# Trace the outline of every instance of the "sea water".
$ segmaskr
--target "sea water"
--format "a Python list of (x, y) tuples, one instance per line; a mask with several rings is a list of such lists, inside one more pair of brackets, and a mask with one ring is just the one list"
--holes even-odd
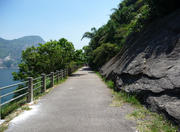
[[(18, 81), (14, 81), (13, 79), (12, 72), (16, 72), (19, 70), (15, 69), (0, 69), (0, 87), (2, 87), (13, 84), (20, 82)], [(0, 95), (3, 95), (9, 92), (13, 91), (18, 87), (11, 87), (13, 88), (3, 89), (5, 90), (0, 90)], [(11, 97), (12, 99), (14, 95), (13, 94), (6, 97), (4, 97), (1, 99), (1, 103), (5, 102), (6, 101), (11, 99)]]

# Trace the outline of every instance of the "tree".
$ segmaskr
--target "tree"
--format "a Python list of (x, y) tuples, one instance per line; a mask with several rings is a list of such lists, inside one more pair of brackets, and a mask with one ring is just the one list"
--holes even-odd
[(81, 40), (85, 39), (83, 38), (87, 38), (91, 39), (95, 36), (97, 31), (95, 27), (93, 27), (92, 29), (91, 27), (91, 32), (85, 32)]
[(72, 43), (63, 38), (58, 41), (50, 41), (44, 44), (39, 44), (38, 48), (33, 46), (29, 48), (22, 52), (22, 61), (19, 65), (19, 72), (15, 73), (17, 72), (13, 73), (13, 75), (15, 80), (24, 80), (28, 77), (37, 77), (43, 73), (49, 74), (49, 73), (60, 69), (67, 68), (68, 68), (71, 62), (73, 61), (74, 57), (75, 51), (74, 47)]
[(103, 44), (95, 50), (93, 52), (93, 58), (94, 56), (93, 62), (95, 65), (94, 64), (93, 68), (98, 69), (101, 67), (113, 57), (118, 53), (119, 49), (120, 48), (116, 45), (110, 43), (107, 43)]
[(86, 60), (85, 55), (83, 52), (83, 50), (79, 49), (81, 50), (76, 50), (74, 56), (74, 61), (78, 64), (76, 65), (81, 65), (85, 63), (85, 58)]

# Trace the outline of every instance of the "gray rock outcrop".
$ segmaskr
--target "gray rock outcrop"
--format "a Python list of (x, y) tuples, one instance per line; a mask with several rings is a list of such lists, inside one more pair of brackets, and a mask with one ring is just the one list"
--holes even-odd
[(116, 83), (117, 89), (122, 89), (129, 93), (136, 93), (142, 102), (144, 102), (151, 110), (160, 112), (164, 113), (167, 117), (171, 119), (180, 126), (180, 10), (177, 11), (163, 18), (154, 21), (146, 26), (142, 32), (131, 35), (127, 40), (127, 42), (124, 47), (117, 56), (113, 58), (106, 64), (101, 68), (101, 74), (106, 77), (113, 80)]

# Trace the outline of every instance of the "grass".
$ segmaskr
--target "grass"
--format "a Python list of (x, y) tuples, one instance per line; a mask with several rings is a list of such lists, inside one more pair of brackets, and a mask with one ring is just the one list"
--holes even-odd
[(25, 104), (26, 100), (25, 98), (21, 98), (21, 100), (11, 102), (11, 103), (4, 106), (2, 106), (1, 111), (1, 118), (3, 119), (8, 115), (18, 108)]
[(165, 116), (152, 112), (151, 112), (142, 106), (143, 107), (140, 107), (132, 112), (132, 113), (127, 116), (131, 119), (132, 119), (136, 120), (138, 125), (137, 130), (140, 132), (178, 132), (178, 128), (171, 123), (167, 120), (163, 117)]
[(97, 72), (97, 75), (104, 81), (108, 88), (110, 88), (112, 91), (113, 98), (112, 103), (110, 106), (119, 107), (123, 105), (125, 103), (127, 103), (133, 106), (134, 107), (134, 111), (128, 115), (127, 116), (128, 119), (136, 120), (137, 122), (137, 131), (140, 132), (178, 132), (178, 127), (177, 127), (167, 120), (164, 116), (154, 112), (152, 112), (143, 106), (138, 100), (136, 96), (137, 95), (131, 95), (123, 91), (117, 92), (113, 89), (115, 89), (115, 85), (113, 81), (109, 80), (107, 80), (103, 77)]
[(31, 109), (28, 104), (24, 104), (26, 105), (23, 105), (17, 109), (12, 112), (10, 113), (12, 114), (10, 114), (4, 118), (4, 122), (1, 124), (0, 128), (0, 132), (4, 132), (8, 127), (10, 121), (21, 113), (23, 112)]
[(114, 89), (115, 86), (113, 81), (109, 80), (106, 80), (104, 76), (103, 78), (99, 72), (96, 72), (97, 75), (105, 82), (108, 87), (108, 88), (113, 89)]
[(112, 89), (112, 93), (114, 98), (112, 103), (111, 106), (120, 106), (124, 103), (129, 103), (137, 107), (141, 106), (140, 102), (138, 100), (135, 95), (131, 95), (127, 93), (122, 91), (121, 92), (117, 92), (113, 89), (115, 89), (115, 85), (113, 81), (109, 80), (107, 80), (103, 77), (101, 76), (99, 72), (96, 72), (99, 77), (104, 81), (108, 88)]
[(114, 96), (111, 106), (116, 106), (117, 107), (123, 105), (124, 103), (128, 103), (136, 107), (140, 107), (141, 105), (139, 101), (137, 99), (135, 95), (130, 95), (125, 92), (121, 91), (122, 92), (117, 92), (113, 90), (112, 89), (113, 98)]

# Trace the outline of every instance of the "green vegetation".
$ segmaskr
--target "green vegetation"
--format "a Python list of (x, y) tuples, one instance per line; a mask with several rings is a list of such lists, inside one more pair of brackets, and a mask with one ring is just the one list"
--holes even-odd
[(26, 80), (27, 77), (34, 77), (34, 78), (39, 76), (43, 73), (48, 74), (51, 72), (55, 72), (57, 70), (68, 68), (72, 68), (75, 66), (79, 66), (83, 64), (85, 59), (84, 55), (82, 50), (75, 50), (73, 44), (65, 39), (63, 38), (58, 41), (50, 41), (44, 44), (39, 44), (38, 48), (33, 46), (28, 48), (22, 53), (22, 60), (20, 64), (19, 65), (19, 72), (17, 73), (13, 73), (14, 79), (17, 80)]
[[(84, 54), (82, 50), (75, 50), (73, 44), (65, 39), (63, 38), (58, 41), (50, 41), (44, 44), (39, 44), (39, 46), (35, 47), (33, 46), (28, 48), (24, 51), (22, 53), (22, 60), (20, 64), (19, 65), (19, 71), (13, 73), (14, 79), (23, 81), (27, 80), (27, 77), (31, 77), (35, 78), (40, 77), (42, 73), (48, 74), (52, 72), (57, 72), (55, 71), (67, 68), (72, 72), (75, 66), (77, 68), (83, 65), (85, 60)], [(3, 108), (2, 112), (3, 117), (7, 115), (19, 106), (16, 101), (14, 101)], [(38, 89), (34, 91), (34, 97), (39, 96), (37, 97), (41, 96), (41, 88), (40, 90), (41, 83), (38, 84), (33, 87)], [(18, 92), (13, 96), (15, 97), (24, 93), (28, 91), (27, 90), (23, 90), (23, 91)], [(51, 79), (47, 78), (47, 85), (46, 83), (47, 90), (50, 86), (50, 80)], [(24, 86), (26, 85), (22, 85), (17, 88), (18, 89), (26, 87)], [(41, 80), (42, 79), (37, 79), (34, 83), (40, 82)], [(58, 82), (55, 79), (55, 84), (62, 82), (64, 79)], [(21, 97), (19, 100), (23, 100)], [(5, 114), (3, 111), (6, 111)]]
[(8, 127), (10, 121), (21, 113), (23, 112), (32, 109), (29, 107), (30, 106), (26, 104), (26, 105), (19, 106), (18, 109), (14, 110), (12, 113), (7, 116), (6, 117), (4, 120), (5, 121), (1, 124), (0, 128), (0, 132), (4, 132)]
[(141, 105), (139, 101), (138, 100), (135, 95), (131, 95), (126, 93), (127, 92), (120, 91), (122, 92), (117, 92), (113, 90), (112, 93), (114, 96), (113, 104), (116, 106), (117, 106), (116, 103), (118, 104), (119, 101), (123, 103), (129, 103), (134, 106), (136, 107), (140, 107)]
[(160, 115), (156, 113), (152, 112), (151, 112), (142, 106), (137, 108), (129, 115), (128, 114), (128, 118), (136, 120), (138, 124), (138, 127), (137, 128), (139, 132), (178, 132), (178, 128), (171, 123), (165, 119), (163, 115)]
[(109, 80), (110, 81), (106, 81), (107, 86), (112, 89), (115, 87), (114, 84), (114, 82), (113, 82)]
[(96, 72), (97, 75), (104, 81), (108, 88), (112, 89), (112, 93), (114, 97), (113, 101), (111, 105), (112, 106), (120, 106), (124, 103), (129, 103), (136, 107), (140, 107), (141, 105), (139, 101), (138, 100), (135, 95), (131, 95), (123, 91), (117, 92), (115, 91), (116, 87), (113, 81), (109, 80), (107, 80), (103, 77), (101, 76), (99, 72)]
[(117, 92), (114, 90), (116, 89), (113, 81), (109, 80), (107, 80), (103, 77), (97, 72), (97, 74), (106, 84), (108, 88), (112, 89), (113, 98), (112, 103), (110, 106), (115, 107), (119, 107), (123, 105), (125, 103), (127, 103), (134, 107), (134, 111), (131, 114), (127, 115), (128, 120), (129, 119), (132, 119), (137, 121), (137, 128), (138, 132), (177, 132), (178, 130), (179, 129), (167, 120), (165, 118), (163, 115), (160, 115), (154, 112), (152, 112), (145, 108), (138, 100), (136, 96), (137, 95), (131, 95), (123, 91)]
[(110, 20), (104, 25), (98, 29), (94, 28), (92, 28), (90, 32), (85, 32), (82, 38), (87, 38), (91, 39), (89, 45), (84, 47), (83, 50), (84, 50), (87, 57), (87, 61), (90, 66), (96, 70), (100, 68), (108, 61), (114, 56), (124, 47), (127, 40), (132, 34), (135, 35), (135, 34), (140, 32), (146, 25), (155, 19), (161, 16), (166, 15), (169, 13), (173, 12), (175, 10), (180, 7), (178, 3), (178, 0), (171, 0), (173, 1), (165, 0), (123, 0), (116, 9), (113, 9), (113, 13), (110, 16)]
[(22, 106), (26, 103), (26, 98), (21, 98), (21, 100), (15, 101), (12, 102), (12, 103), (2, 106), (1, 111), (1, 118), (3, 119), (8, 115), (13, 112), (18, 108)]

